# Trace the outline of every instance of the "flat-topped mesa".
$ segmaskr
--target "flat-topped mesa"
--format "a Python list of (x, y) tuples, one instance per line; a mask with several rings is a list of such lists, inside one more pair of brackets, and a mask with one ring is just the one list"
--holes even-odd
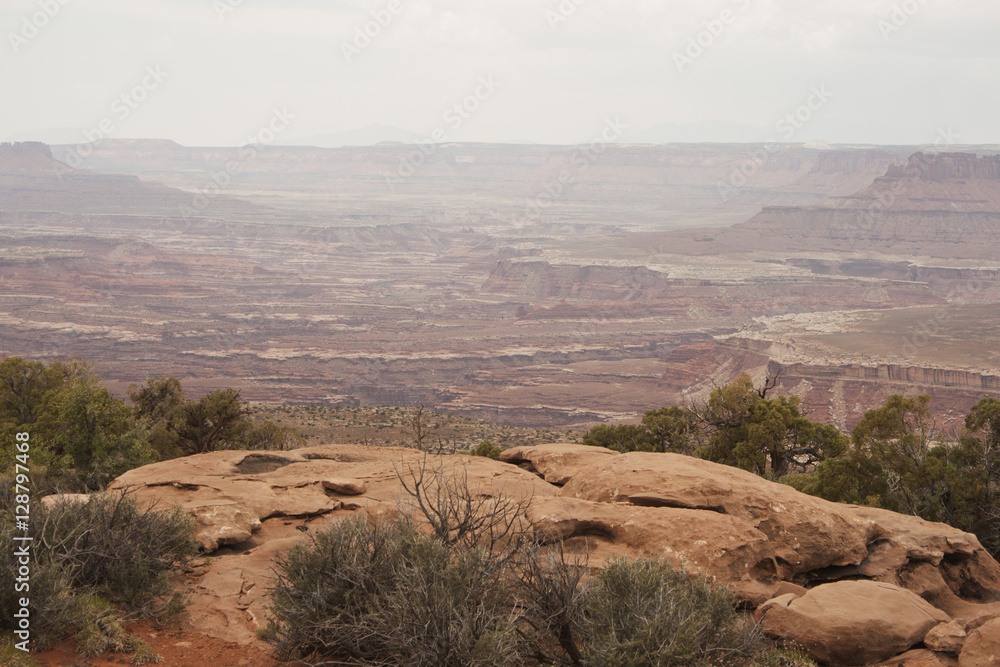
[(1000, 180), (1000, 155), (979, 156), (967, 153), (943, 153), (935, 155), (918, 152), (911, 156), (906, 165), (890, 165), (885, 175), (886, 179), (916, 178), (928, 181), (959, 180)]
[(27, 174), (50, 173), (53, 162), (50, 146), (40, 142), (18, 142), (16, 143), (0, 143), (0, 173), (9, 174)]

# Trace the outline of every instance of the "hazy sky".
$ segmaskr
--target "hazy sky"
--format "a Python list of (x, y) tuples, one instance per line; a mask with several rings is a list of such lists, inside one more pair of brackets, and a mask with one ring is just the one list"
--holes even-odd
[[(170, 138), (188, 145), (239, 145), (271, 124), (282, 141), (382, 124), (457, 141), (585, 142), (597, 137), (614, 118), (628, 136), (664, 123), (695, 126), (681, 130), (702, 141), (739, 139), (887, 143), (932, 143), (939, 128), (951, 127), (964, 143), (1000, 143), (1000, 2), (991, 0), (479, 0), (0, 0), (0, 139), (109, 130), (108, 136)], [(366, 26), (374, 38), (357, 38)]]

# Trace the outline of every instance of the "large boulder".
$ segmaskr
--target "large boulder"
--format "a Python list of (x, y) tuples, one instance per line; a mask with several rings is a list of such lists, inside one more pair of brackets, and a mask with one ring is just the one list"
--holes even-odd
[(785, 595), (765, 603), (756, 611), (765, 632), (772, 637), (797, 642), (814, 658), (822, 662), (843, 665), (865, 665), (892, 657), (920, 643), (931, 628), (951, 620), (948, 616), (911, 592), (893, 585), (868, 581), (842, 581), (818, 586), (801, 597)]
[(971, 631), (966, 639), (962, 650), (959, 656), (959, 667), (988, 667), (994, 665), (1000, 665), (1000, 619), (994, 619)]

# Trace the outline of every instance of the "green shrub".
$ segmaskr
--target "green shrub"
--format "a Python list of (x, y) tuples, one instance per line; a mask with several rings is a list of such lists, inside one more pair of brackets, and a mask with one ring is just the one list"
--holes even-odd
[(269, 608), (271, 620), (258, 636), (276, 644), (281, 658), (352, 664), (411, 665), (491, 665), (550, 664), (686, 666), (763, 665), (770, 667), (804, 667), (810, 664), (796, 654), (772, 650), (757, 628), (735, 609), (733, 596), (725, 589), (714, 589), (703, 579), (693, 579), (661, 560), (615, 560), (586, 583), (586, 566), (536, 546), (527, 547), (511, 567), (484, 549), (447, 544), (415, 529), (407, 517), (377, 523), (361, 518), (343, 520), (279, 557)]
[(101, 597), (93, 595), (80, 595), (75, 598), (74, 602), (77, 607), (74, 614), (80, 626), (76, 635), (77, 649), (82, 656), (90, 658), (102, 655), (106, 652), (121, 653), (129, 651), (131, 647), (131, 639), (124, 628), (122, 616), (113, 605)]
[(7, 667), (39, 667), (38, 663), (34, 659), (31, 655), (16, 648), (13, 641), (6, 641), (0, 642), (0, 665)]
[(381, 605), (389, 645), (396, 660), (408, 665), (477, 666), (486, 667), (518, 664), (516, 627), (510, 622), (514, 616), (510, 588), (501, 580), (496, 561), (483, 549), (462, 549), (452, 552), (436, 539), (426, 537), (414, 544), (396, 572), (394, 586)]
[[(276, 561), (276, 577), (268, 609), (271, 619), (258, 636), (277, 645), (277, 654), (283, 658), (342, 664), (492, 666), (534, 664), (713, 666), (752, 664), (754, 656), (774, 647), (735, 608), (734, 597), (725, 589), (714, 589), (703, 579), (692, 579), (660, 560), (616, 560), (592, 577), (582, 559), (567, 559), (561, 547), (548, 547), (528, 539), (530, 528), (524, 520), (527, 500), (490, 495), (485, 488), (471, 488), (461, 469), (431, 468), (426, 459), (396, 471), (411, 501), (412, 515), (402, 511), (390, 520), (348, 518), (294, 546)], [(773, 667), (794, 667), (772, 660)]]
[(125, 621), (120, 612), (108, 601), (98, 596), (90, 595), (80, 595), (73, 600), (77, 629), (75, 637), (77, 650), (84, 657), (93, 658), (108, 653), (131, 653), (130, 664), (141, 665), (153, 662), (160, 662), (164, 659), (155, 653), (150, 646), (137, 635), (127, 632), (124, 627)]
[(469, 453), (473, 456), (477, 456), (489, 458), (495, 460), (499, 460), (501, 452), (504, 450), (493, 444), (488, 440), (484, 440)]
[(578, 664), (582, 661), (581, 644), (583, 640), (581, 622), (588, 594), (586, 557), (568, 558), (561, 541), (549, 549), (535, 543), (525, 549), (516, 563), (516, 591), (524, 603), (521, 618), (530, 652), (543, 664)]
[(757, 657), (753, 664), (757, 667), (816, 667), (817, 663), (800, 651), (785, 649), (773, 649)]
[(649, 452), (657, 451), (651, 433), (645, 425), (633, 425), (629, 424), (615, 425), (599, 424), (590, 429), (582, 439), (582, 445), (602, 447), (625, 453), (634, 451)]
[(666, 561), (647, 559), (617, 559), (607, 564), (598, 575), (586, 597), (578, 635), (583, 638), (582, 645), (586, 664), (676, 667), (699, 665), (745, 665), (760, 649), (764, 641), (755, 626), (748, 624), (736, 610), (733, 595), (724, 588), (713, 588), (703, 579), (694, 579), (675, 569)]
[(31, 626), (31, 649), (44, 648), (65, 636), (66, 627), (73, 619), (73, 613), (67, 602), (72, 596), (71, 580), (59, 563), (49, 558), (39, 561), (37, 545), (33, 550), (29, 585), (30, 591), (15, 591), (18, 557), (14, 555), (15, 543), (12, 537), (24, 534), (20, 531), (15, 532), (14, 522), (8, 519), (9, 514), (4, 510), (0, 522), (0, 542), (10, 548), (0, 549), (0, 628), (6, 634), (16, 628), (13, 615), (20, 609), (19, 599), (27, 596), (30, 600)]
[(377, 523), (362, 518), (343, 520), (291, 549), (278, 560), (277, 575), (269, 607), (271, 622), (261, 635), (278, 644), (278, 654), (291, 659), (312, 656), (322, 659), (387, 664), (426, 665), (494, 665), (515, 664), (515, 630), (510, 621), (510, 601), (491, 560), (476, 550), (453, 551), (433, 537), (420, 534), (406, 517)]
[[(112, 605), (119, 605), (141, 617), (164, 611), (175, 612), (182, 607), (180, 595), (172, 592), (167, 578), (176, 561), (195, 552), (191, 519), (179, 509), (169, 512), (141, 509), (133, 498), (122, 492), (93, 495), (87, 503), (63, 503), (50, 507), (37, 500), (32, 505), (29, 535), (34, 538), (29, 549), (31, 558), (30, 590), (33, 650), (41, 649), (78, 632), (81, 648), (90, 652), (121, 646), (115, 624), (121, 624), (121, 617)], [(0, 630), (14, 629), (12, 615), (25, 593), (15, 591), (16, 557), (11, 549), (2, 549), (0, 555)], [(11, 480), (0, 479), (0, 539), (6, 544), (14, 544), (13, 497)], [(170, 596), (160, 610), (156, 605), (166, 596)]]
[[(60, 503), (46, 509), (41, 536), (48, 545), (45, 556), (59, 562), (74, 589), (92, 590), (132, 611), (148, 611), (153, 600), (170, 592), (169, 575), (176, 561), (196, 553), (197, 547), (192, 537), (194, 522), (188, 514), (178, 507), (162, 512), (152, 508), (140, 508), (137, 502), (124, 491), (93, 494), (87, 503)], [(37, 514), (33, 523), (39, 523)]]

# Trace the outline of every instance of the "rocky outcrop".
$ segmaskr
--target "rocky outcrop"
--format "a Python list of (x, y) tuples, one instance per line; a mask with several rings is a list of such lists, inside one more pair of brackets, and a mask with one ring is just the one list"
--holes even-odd
[[(588, 553), (590, 567), (599, 568), (610, 557), (643, 555), (664, 557), (680, 568), (729, 587), (746, 607), (758, 607), (772, 635), (797, 639), (821, 660), (872, 661), (890, 657), (925, 641), (935, 659), (954, 648), (962, 631), (989, 637), (988, 619), (1000, 611), (1000, 568), (974, 536), (944, 525), (880, 510), (830, 503), (733, 468), (678, 455), (616, 452), (572, 444), (552, 444), (509, 449), (500, 461), (468, 456), (427, 456), (413, 449), (330, 445), (280, 452), (214, 452), (151, 465), (125, 473), (111, 485), (112, 489), (128, 488), (141, 503), (178, 504), (197, 519), (199, 544), (216, 558), (191, 567), (186, 580), (192, 602), (184, 622), (213, 637), (255, 643), (254, 629), (262, 624), (273, 559), (310, 532), (360, 511), (372, 516), (408, 510), (400, 478), (431, 468), (467, 481), (479, 497), (514, 497), (527, 503), (527, 521), (542, 544), (560, 544), (570, 552)], [(810, 634), (816, 614), (825, 614), (823, 627)]]
[(965, 641), (959, 657), (959, 667), (986, 667), (1000, 665), (1000, 618), (989, 622), (971, 631)]
[(914, 649), (905, 652), (887, 661), (879, 663), (876, 667), (959, 667), (958, 659), (950, 654), (937, 652), (927, 649)]
[(725, 229), (673, 232), (665, 235), (664, 246), (677, 253), (703, 255), (762, 251), (793, 254), (810, 253), (879, 253), (896, 257), (906, 256), (972, 259), (994, 259), (1000, 225), (1000, 155), (983, 156), (955, 153), (929, 154), (918, 153), (911, 156), (906, 165), (890, 164), (884, 174), (849, 196), (835, 196), (818, 205), (764, 206), (757, 215), (746, 222)]
[(524, 467), (532, 472), (538, 473), (549, 483), (562, 486), (582, 469), (600, 462), (609, 457), (615, 457), (617, 453), (607, 449), (594, 447), (583, 448), (574, 444), (552, 444), (539, 447), (521, 447), (505, 450), (500, 455), (500, 460)]
[(910, 157), (906, 165), (890, 165), (885, 174), (886, 179), (916, 178), (933, 181), (978, 179), (1000, 180), (1000, 155), (979, 156), (966, 153), (941, 153), (936, 155), (919, 152)]
[[(841, 379), (906, 383), (928, 386), (955, 387), (1000, 391), (1000, 376), (950, 369), (904, 366), (893, 364), (881, 364), (870, 366), (849, 364), (834, 366), (821, 366), (805, 364), (782, 364), (773, 361), (771, 371), (780, 372), (786, 375), (818, 377)], [(763, 341), (750, 341), (746, 339), (730, 338), (730, 342), (746, 340), (750, 346), (759, 350), (770, 350), (774, 346), (766, 346)]]
[(801, 597), (786, 595), (769, 601), (756, 611), (766, 633), (774, 637), (795, 642), (803, 646), (810, 655), (820, 661), (840, 665), (866, 665), (898, 654), (921, 642), (930, 630), (940, 624), (949, 622), (950, 618), (914, 593), (896, 586), (868, 581), (842, 581), (816, 587)]
[(643, 555), (662, 556), (692, 574), (702, 574), (719, 583), (725, 582), (742, 600), (755, 604), (772, 597), (779, 583), (775, 573), (774, 548), (766, 535), (738, 518), (715, 512), (673, 507), (654, 507), (597, 502), (561, 497), (534, 498), (527, 515), (544, 543), (562, 542), (567, 548), (588, 553), (591, 565), (598, 566), (612, 557)]
[(22, 142), (18, 143), (0, 143), (0, 174), (50, 174), (54, 164), (50, 148), (46, 144), (38, 142)]
[(786, 486), (768, 482), (746, 471), (675, 454), (629, 453), (578, 472), (563, 488), (558, 495), (602, 503), (642, 505), (663, 508), (683, 508), (725, 515), (736, 519), (766, 538), (772, 560), (770, 568), (762, 568), (759, 562), (744, 564), (746, 570), (756, 569), (762, 576), (759, 583), (773, 583), (779, 580), (808, 580), (809, 573), (826, 568), (862, 562), (868, 553), (868, 544), (882, 535), (877, 524), (856, 516), (849, 507), (806, 496)]

